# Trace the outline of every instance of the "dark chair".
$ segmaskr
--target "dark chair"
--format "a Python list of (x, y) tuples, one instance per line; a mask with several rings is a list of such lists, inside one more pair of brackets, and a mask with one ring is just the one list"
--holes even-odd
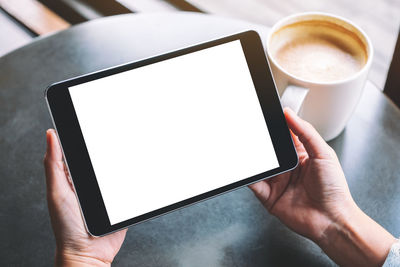
[(388, 73), (386, 83), (384, 88), (384, 92), (400, 109), (400, 31), (399, 34), (396, 45), (391, 64)]

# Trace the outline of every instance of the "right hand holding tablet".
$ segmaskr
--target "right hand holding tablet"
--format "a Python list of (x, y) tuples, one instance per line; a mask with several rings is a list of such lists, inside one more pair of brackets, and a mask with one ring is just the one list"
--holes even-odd
[(285, 116), (293, 137), (299, 159), (299, 165), (293, 170), (270, 179), (256, 183), (250, 186), (257, 197), (270, 213), (278, 217), (283, 223), (296, 232), (314, 241), (337, 263), (342, 266), (373, 266), (382, 265), (395, 239), (384, 229), (360, 210), (352, 198), (343, 172), (338, 159), (334, 151), (321, 137), (309, 123), (301, 119), (290, 109), (285, 109)]

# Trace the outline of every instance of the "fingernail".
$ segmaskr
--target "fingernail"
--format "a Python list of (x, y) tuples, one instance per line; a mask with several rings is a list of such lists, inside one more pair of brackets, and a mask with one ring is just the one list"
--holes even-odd
[(49, 151), (50, 141), (50, 131), (49, 133), (50, 129), (49, 129), (47, 130), (46, 131), (46, 149), (47, 153)]
[(292, 109), (288, 108), (287, 107), (287, 112), (291, 114), (289, 115), (294, 118), (298, 118), (297, 112), (296, 114)]
[(53, 130), (49, 129), (47, 130), (46, 131), (46, 150), (49, 151), (50, 143), (51, 133), (52, 135), (52, 131)]
[(292, 114), (294, 114), (294, 111), (290, 108), (286, 107), (288, 108), (285, 108), (286, 111)]

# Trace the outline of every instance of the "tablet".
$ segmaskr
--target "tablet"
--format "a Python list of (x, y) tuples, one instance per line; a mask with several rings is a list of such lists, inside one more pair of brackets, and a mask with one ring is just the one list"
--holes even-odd
[(255, 31), (248, 31), (143, 60), (115, 67), (53, 84), (46, 89), (45, 96), (72, 180), (88, 232), (95, 236), (100, 236), (155, 217), (258, 181), (291, 169), (297, 165), (298, 159), (284, 116), (259, 36)]

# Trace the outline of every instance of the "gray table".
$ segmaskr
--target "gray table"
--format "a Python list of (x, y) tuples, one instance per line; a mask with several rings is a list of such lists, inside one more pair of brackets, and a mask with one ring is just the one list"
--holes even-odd
[[(48, 266), (52, 264), (55, 246), (47, 211), (45, 195), (45, 183), (42, 161), (45, 148), (45, 131), (51, 124), (43, 96), (44, 88), (50, 83), (97, 70), (138, 59), (249, 28), (254, 28), (264, 35), (268, 28), (234, 20), (190, 13), (168, 14), (128, 15), (106, 18), (89, 22), (51, 36), (42, 38), (1, 58), (0, 59), (0, 266)], [(327, 266), (334, 265), (313, 243), (293, 233), (267, 213), (247, 188), (244, 188), (133, 227), (129, 231), (123, 247), (115, 260), (115, 266)], [(400, 186), (400, 174), (398, 167), (400, 160), (400, 111), (372, 84), (368, 82), (363, 96), (354, 115), (343, 133), (330, 143), (337, 151), (346, 174), (353, 196), (361, 208), (395, 235), (400, 236), (400, 198), (397, 193)]]

